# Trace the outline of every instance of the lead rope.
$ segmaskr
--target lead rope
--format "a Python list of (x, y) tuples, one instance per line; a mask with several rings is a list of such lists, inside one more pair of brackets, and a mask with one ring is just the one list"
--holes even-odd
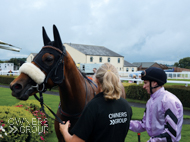
[[(35, 93), (34, 96), (40, 102), (41, 108), (40, 108), (40, 111), (43, 111), (45, 113), (45, 115), (47, 115), (48, 117), (62, 124), (64, 124), (63, 121), (46, 104), (44, 104), (44, 102), (43, 102), (43, 95), (42, 94), (43, 91), (39, 91), (39, 94), (40, 94), (40, 98)], [(45, 110), (44, 110), (44, 105), (48, 108), (51, 113), (57, 118), (55, 119), (51, 117), (45, 112)], [(57, 119), (57, 120), (56, 120)]]

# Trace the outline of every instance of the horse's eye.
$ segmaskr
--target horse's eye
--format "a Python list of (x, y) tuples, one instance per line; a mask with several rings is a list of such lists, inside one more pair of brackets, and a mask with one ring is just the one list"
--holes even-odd
[(53, 61), (53, 58), (51, 57), (49, 57), (44, 60), (47, 62), (49, 62)]

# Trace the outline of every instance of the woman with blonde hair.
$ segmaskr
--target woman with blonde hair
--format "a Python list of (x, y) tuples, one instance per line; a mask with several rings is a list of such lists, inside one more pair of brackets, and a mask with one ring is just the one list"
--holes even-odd
[(73, 135), (69, 134), (68, 130), (70, 123), (68, 120), (65, 125), (60, 124), (60, 130), (66, 142), (86, 142), (84, 141), (93, 142), (124, 142), (126, 136), (128, 132), (130, 122), (132, 114), (132, 110), (127, 101), (120, 97), (122, 92), (120, 85), (119, 75), (117, 70), (112, 64), (108, 63), (104, 63), (97, 71), (95, 75), (95, 82), (97, 83), (99, 90), (98, 94), (90, 101), (84, 109), (81, 116), (71, 131)]

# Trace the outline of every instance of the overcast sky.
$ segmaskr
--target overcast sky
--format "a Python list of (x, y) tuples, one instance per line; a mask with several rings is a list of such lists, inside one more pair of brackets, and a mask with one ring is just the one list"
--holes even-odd
[(180, 59), (190, 56), (190, 0), (15, 0), (6, 0), (0, 2), (0, 40), (1, 40), (22, 48), (21, 52), (16, 52), (0, 49), (0, 60), (14, 58), (26, 57), (31, 53), (38, 53), (43, 45), (42, 34), (42, 26), (44, 26), (49, 37), (53, 40), (53, 24), (56, 25), (60, 33), (63, 43), (72, 43), (92, 45), (104, 46), (125, 57), (125, 60), (131, 63), (136, 62), (156, 62), (166, 64), (172, 64)]

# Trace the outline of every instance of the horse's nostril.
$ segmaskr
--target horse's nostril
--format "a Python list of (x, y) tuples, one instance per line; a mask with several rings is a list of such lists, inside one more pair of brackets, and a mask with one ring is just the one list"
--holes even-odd
[(20, 89), (21, 87), (21, 85), (17, 85), (13, 87), (15, 87), (15, 89)]
[(22, 89), (22, 86), (19, 84), (17, 83), (12, 86), (12, 90), (17, 91)]

